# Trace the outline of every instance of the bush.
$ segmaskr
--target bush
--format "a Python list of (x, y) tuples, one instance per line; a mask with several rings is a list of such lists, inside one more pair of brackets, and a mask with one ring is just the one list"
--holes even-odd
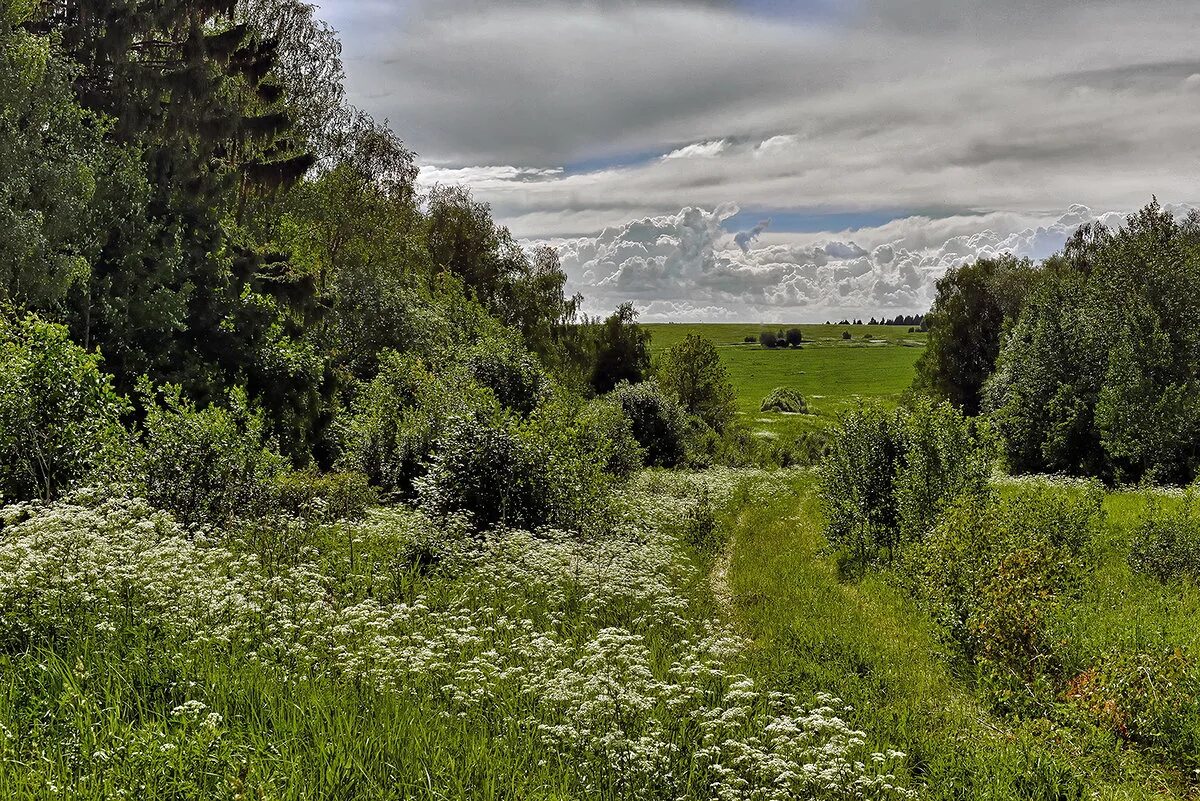
[(0, 495), (7, 501), (56, 498), (69, 486), (94, 474), (100, 467), (118, 460), (129, 439), (119, 420), (128, 407), (126, 400), (116, 394), (110, 377), (99, 370), (101, 355), (87, 352), (72, 343), (65, 328), (30, 317), (9, 326), (0, 320)]
[(1152, 576), (1162, 582), (1180, 577), (1200, 579), (1200, 517), (1195, 489), (1188, 492), (1178, 508), (1173, 511), (1165, 511), (1156, 502), (1142, 522), (1134, 539), (1129, 558), (1130, 564), (1134, 569)]
[(853, 337), (849, 331), (844, 331), (842, 334), (842, 339), (845, 340), (849, 340)]
[(1091, 666), (1069, 680), (1065, 696), (1087, 720), (1125, 740), (1149, 745), (1189, 772), (1200, 766), (1200, 667), (1195, 658), (1177, 648), (1166, 648), (1156, 651), (1133, 652), (1108, 651)]
[(903, 541), (918, 541), (935, 522), (942, 511), (960, 495), (984, 493), (989, 469), (988, 450), (983, 440), (972, 433), (969, 421), (948, 405), (921, 401), (910, 410), (887, 411), (868, 406), (844, 417), (830, 444), (830, 452), (822, 468), (821, 493), (828, 517), (827, 537), (833, 546), (844, 550), (853, 561), (865, 564), (886, 551), (890, 559)]
[(975, 665), (981, 686), (1000, 710), (1014, 712), (1053, 703), (1061, 662), (1049, 627), (1065, 601), (1076, 593), (1088, 564), (1089, 547), (1102, 526), (1102, 490), (1096, 485), (1081, 494), (1067, 495), (1047, 489), (1001, 498), (990, 495), (965, 495), (948, 510), (928, 535), (904, 554), (899, 573), (958, 648)]
[(777, 336), (774, 332), (764, 331), (759, 334), (759, 342), (763, 347), (772, 349), (777, 347), (779, 343)]
[(793, 327), (787, 330), (786, 335), (785, 335), (787, 344), (792, 347), (799, 347), (803, 340), (801, 329)]
[(674, 345), (664, 357), (658, 377), (664, 391), (674, 396), (687, 413), (698, 417), (717, 431), (723, 430), (735, 417), (734, 391), (725, 366), (721, 361), (715, 345), (709, 340), (690, 333), (685, 340)]
[[(499, 412), (493, 393), (485, 390), (462, 370), (451, 367), (434, 372), (421, 359), (392, 352), (383, 356), (379, 373), (359, 394), (354, 401), (345, 433), (344, 451), (339, 461), (340, 469), (364, 473), (375, 486), (408, 498), (414, 493), (414, 481), (424, 473), (437, 443), (445, 431), (451, 418), (486, 420)], [(487, 358), (478, 360), (477, 365), (487, 365)]]
[(340, 520), (356, 520), (364, 517), (367, 509), (376, 502), (375, 494), (366, 475), (354, 472), (326, 473), (288, 471), (279, 474), (270, 489), (273, 509), (295, 517), (321, 522), (332, 522)]
[(527, 417), (545, 399), (550, 389), (549, 379), (537, 359), (518, 343), (496, 338), (479, 341), (466, 353), (465, 362), (467, 372), (478, 384), (491, 390), (501, 406)]
[(786, 413), (808, 414), (808, 409), (806, 401), (800, 393), (790, 388), (778, 387), (771, 392), (762, 402), (760, 410), (766, 412), (770, 411)]
[(416, 482), (421, 506), (435, 518), (467, 515), (476, 531), (501, 526), (536, 530), (545, 527), (580, 530), (604, 519), (611, 477), (603, 471), (608, 453), (588, 451), (577, 427), (563, 424), (562, 410), (549, 403), (526, 422), (506, 415), (489, 420), (456, 419), (450, 422), (436, 449), (428, 473)]
[(754, 343), (758, 340), (754, 336), (750, 335), (744, 337), (743, 342), (750, 344)]
[(581, 442), (586, 451), (602, 455), (605, 471), (618, 478), (629, 477), (646, 463), (646, 451), (635, 437), (633, 427), (621, 404), (613, 396), (595, 399), (585, 406), (576, 420)]
[(262, 414), (250, 408), (244, 390), (236, 389), (229, 393), (227, 406), (212, 405), (200, 410), (183, 396), (179, 386), (169, 386), (156, 393), (145, 378), (138, 387), (147, 410), (141, 441), (132, 464), (132, 482), (154, 506), (172, 512), (183, 524), (224, 526), (237, 517), (253, 517), (265, 512), (270, 502), (270, 485), (284, 468), (284, 460), (268, 445)]
[(667, 396), (652, 381), (638, 384), (621, 383), (611, 395), (621, 407), (630, 424), (634, 439), (645, 449), (645, 463), (650, 466), (673, 467), (680, 465), (686, 457), (686, 416), (674, 400)]

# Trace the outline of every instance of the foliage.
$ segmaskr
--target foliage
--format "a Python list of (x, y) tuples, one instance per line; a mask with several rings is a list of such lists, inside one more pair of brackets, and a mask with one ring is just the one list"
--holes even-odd
[(918, 363), (914, 386), (939, 398), (948, 400), (969, 415), (977, 415), (981, 410), (983, 385), (994, 370), (1003, 334), (1016, 320), (1039, 274), (1032, 262), (1006, 254), (996, 258), (986, 258), (951, 270), (937, 282), (937, 295), (927, 319), (930, 330), (926, 349)]
[(1066, 599), (1076, 592), (1088, 565), (1089, 551), (1101, 524), (1101, 490), (1094, 486), (1076, 497), (1038, 490), (1001, 498), (990, 495), (967, 495), (949, 509), (928, 535), (905, 554), (900, 573), (951, 638), (976, 667), (983, 690), (1001, 710), (1018, 712), (1052, 703), (1062, 661), (1051, 632), (1051, 623)]
[(786, 343), (791, 347), (798, 347), (803, 341), (803, 336), (802, 332), (799, 328), (793, 327), (787, 330), (785, 335)]
[(539, 362), (527, 351), (516, 342), (502, 339), (481, 340), (467, 350), (463, 360), (467, 374), (477, 383), (491, 392), (502, 407), (524, 416), (529, 415), (546, 397), (549, 391), (549, 380)]
[(1194, 771), (1200, 764), (1200, 668), (1195, 659), (1178, 648), (1139, 652), (1117, 651), (1104, 654), (1102, 659), (1070, 680), (1065, 696), (1090, 722), (1111, 732), (1123, 740), (1151, 747), (1185, 769)]
[(884, 550), (891, 558), (903, 543), (920, 541), (945, 509), (960, 496), (985, 493), (989, 465), (987, 445), (972, 430), (969, 420), (947, 403), (935, 404), (923, 399), (912, 408), (889, 412), (877, 407), (865, 407), (844, 417), (830, 444), (830, 452), (822, 466), (821, 491), (829, 519), (827, 539), (858, 563), (872, 561)]
[(582, 434), (575, 425), (563, 425), (575, 412), (561, 402), (545, 404), (527, 422), (504, 414), (484, 420), (455, 418), (449, 421), (431, 457), (427, 474), (416, 481), (420, 505), (436, 518), (466, 514), (477, 531), (499, 526), (535, 529), (546, 526), (577, 530), (603, 523), (607, 509), (606, 494), (613, 480), (605, 471), (612, 458), (610, 443), (601, 442), (589, 431)]
[(342, 468), (364, 473), (376, 487), (408, 497), (413, 494), (415, 480), (424, 474), (429, 460), (453, 419), (488, 420), (499, 412), (495, 396), (481, 387), (461, 369), (434, 370), (418, 357), (393, 352), (383, 356), (379, 374), (361, 390), (355, 399), (346, 425), (344, 449), (339, 462)]
[(376, 495), (366, 475), (352, 472), (319, 473), (315, 471), (285, 471), (277, 476), (269, 490), (270, 498), (269, 509), (301, 519), (329, 522), (362, 519), (369, 508), (376, 503)]
[(763, 400), (759, 410), (766, 412), (769, 411), (798, 414), (808, 414), (807, 402), (801, 394), (790, 388), (784, 387), (777, 387)]
[(637, 384), (621, 383), (615, 389), (612, 396), (622, 409), (630, 424), (633, 436), (645, 451), (645, 462), (648, 466), (673, 467), (680, 465), (686, 457), (686, 422), (684, 413), (673, 399), (664, 394), (653, 381)]
[(650, 333), (636, 323), (637, 313), (632, 303), (623, 304), (599, 326), (596, 336), (594, 361), (590, 382), (591, 389), (598, 394), (608, 393), (623, 381), (634, 384), (647, 380), (651, 372)]
[(1159, 505), (1153, 506), (1140, 524), (1132, 545), (1129, 560), (1133, 568), (1164, 582), (1177, 578), (1200, 580), (1200, 511), (1194, 488), (1188, 492), (1176, 509), (1165, 509)]
[(1115, 482), (1159, 481), (1187, 483), (1200, 465), (1200, 309), (1185, 300), (1200, 291), (1200, 216), (1179, 222), (1155, 203), (1128, 217), (1124, 227), (1113, 231), (1095, 224), (1079, 229), (1061, 255), (1047, 262), (1042, 277), (1003, 348), (985, 395), (1011, 467), (1017, 471), (1038, 471), (1093, 475)]
[(582, 442), (581, 447), (587, 452), (605, 454), (604, 471), (618, 478), (627, 478), (647, 464), (646, 451), (635, 436), (633, 425), (622, 404), (614, 395), (591, 400), (580, 412), (576, 420)]
[(0, 496), (9, 502), (37, 498), (51, 501), (77, 481), (95, 476), (97, 472), (123, 457), (128, 438), (120, 420), (129, 404), (114, 391), (112, 378), (100, 370), (101, 358), (73, 344), (65, 328), (30, 316), (10, 324), (0, 317)]
[(147, 380), (140, 388), (146, 413), (141, 441), (133, 459), (131, 480), (152, 504), (175, 515), (183, 524), (224, 526), (237, 517), (253, 517), (268, 509), (270, 486), (283, 468), (283, 459), (270, 446), (262, 413), (252, 408), (243, 390), (232, 390), (225, 405), (214, 404), (202, 409), (184, 397), (180, 386), (167, 386), (157, 393)]
[(762, 347), (770, 349), (778, 346), (779, 342), (775, 332), (764, 330), (759, 334), (759, 342)]
[(686, 339), (672, 347), (665, 355), (659, 371), (658, 380), (666, 392), (676, 397), (685, 411), (698, 417), (719, 432), (732, 420), (735, 413), (733, 388), (729, 381), (727, 370), (721, 361), (712, 341), (690, 333)]

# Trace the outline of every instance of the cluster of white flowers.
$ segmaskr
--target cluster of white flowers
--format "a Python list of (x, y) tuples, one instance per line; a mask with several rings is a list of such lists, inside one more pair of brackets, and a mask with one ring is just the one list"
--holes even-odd
[[(427, 555), (384, 593), (347, 592), (344, 579), (323, 572), (319, 547), (272, 570), (237, 545), (191, 536), (166, 515), (137, 500), (80, 495), (56, 504), (12, 506), (0, 511), (0, 641), (90, 630), (103, 639), (149, 624), (179, 650), (219, 648), (277, 671), (281, 681), (351, 680), (430, 704), (442, 714), (488, 725), (497, 738), (527, 738), (586, 791), (623, 797), (753, 799), (910, 797), (892, 774), (903, 754), (870, 752), (864, 735), (842, 721), (836, 699), (820, 698), (810, 707), (787, 695), (759, 690), (751, 679), (727, 670), (743, 644), (728, 626), (704, 614), (688, 587), (704, 586), (675, 531), (698, 496), (720, 505), (734, 492), (760, 502), (788, 489), (777, 475), (764, 482), (752, 471), (715, 470), (697, 474), (649, 472), (636, 478), (621, 497), (623, 520), (603, 539), (556, 531), (496, 531), (483, 538), (432, 534), (429, 522), (405, 509), (381, 510), (359, 524), (340, 523), (344, 540), (362, 552)], [(216, 731), (223, 720), (198, 700), (185, 702), (172, 712), (177, 720)], [(352, 570), (349, 583), (362, 585), (369, 578)]]

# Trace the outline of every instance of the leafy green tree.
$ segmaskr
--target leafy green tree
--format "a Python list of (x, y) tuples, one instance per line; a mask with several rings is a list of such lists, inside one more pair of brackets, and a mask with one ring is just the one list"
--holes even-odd
[(677, 398), (685, 411), (698, 417), (714, 429), (721, 431), (734, 419), (734, 391), (716, 348), (712, 341), (690, 333), (685, 340), (674, 345), (665, 356), (659, 371), (659, 380), (665, 391)]
[(1061, 255), (1048, 261), (1041, 281), (999, 355), (997, 371), (986, 387), (987, 403), (1011, 468), (1021, 471), (1057, 471), (1098, 476), (1110, 481), (1191, 481), (1200, 465), (1200, 311), (1192, 299), (1200, 292), (1200, 215), (1179, 222), (1154, 203), (1129, 218), (1117, 231), (1093, 224), (1079, 229)]
[(770, 349), (777, 347), (778, 343), (778, 339), (776, 333), (771, 331), (761, 331), (759, 337), (759, 342), (762, 347)]
[(633, 384), (644, 381), (651, 373), (651, 363), (649, 350), (651, 334), (637, 324), (637, 312), (631, 302), (623, 304), (599, 326), (596, 335), (595, 352), (590, 383), (592, 390), (598, 394), (608, 393), (623, 381)]
[(100, 240), (93, 200), (101, 178), (110, 172), (106, 164), (110, 155), (100, 134), (105, 122), (78, 105), (71, 90), (72, 68), (52, 50), (50, 37), (35, 35), (22, 27), (30, 15), (11, 0), (0, 2), (0, 230), (0, 301), (21, 309), (36, 309), (51, 317), (59, 317), (69, 288), (86, 280)]
[(977, 415), (981, 409), (983, 384), (994, 370), (1004, 332), (1018, 317), (1027, 292), (1036, 282), (1037, 270), (1030, 261), (1006, 255), (996, 258), (987, 258), (951, 270), (937, 282), (937, 295), (929, 316), (930, 333), (925, 350), (917, 364), (916, 388), (949, 401), (971, 415)]
[(113, 465), (123, 457), (128, 438), (120, 420), (130, 405), (115, 392), (111, 377), (100, 371), (101, 356), (87, 352), (71, 342), (66, 328), (30, 317), (14, 323), (0, 322), (0, 494), (6, 502), (34, 499), (53, 500), (74, 483), (93, 476), (100, 467)]
[(798, 328), (793, 327), (788, 329), (785, 336), (787, 344), (792, 347), (798, 347), (803, 341), (802, 331)]

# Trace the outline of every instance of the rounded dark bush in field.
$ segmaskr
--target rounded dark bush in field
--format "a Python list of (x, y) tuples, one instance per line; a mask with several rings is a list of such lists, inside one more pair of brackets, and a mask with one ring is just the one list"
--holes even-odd
[(1177, 509), (1170, 511), (1164, 510), (1156, 503), (1141, 524), (1133, 543), (1129, 559), (1131, 565), (1134, 569), (1152, 576), (1163, 582), (1182, 577), (1200, 578), (1200, 503), (1192, 490)]
[(651, 466), (674, 467), (682, 463), (686, 456), (686, 425), (685, 414), (675, 401), (666, 395), (652, 381), (636, 384), (619, 384), (612, 394), (623, 410), (630, 423), (634, 437), (645, 450), (646, 464)]
[(778, 336), (773, 332), (765, 331), (759, 334), (759, 341), (762, 346), (766, 348), (772, 349), (777, 347), (779, 343)]
[(778, 387), (771, 392), (762, 402), (760, 409), (765, 412), (775, 412), (804, 414), (808, 413), (807, 403), (803, 395), (793, 389), (785, 387)]
[(849, 331), (844, 331), (842, 334), (842, 339), (845, 340), (849, 340), (853, 337)]

